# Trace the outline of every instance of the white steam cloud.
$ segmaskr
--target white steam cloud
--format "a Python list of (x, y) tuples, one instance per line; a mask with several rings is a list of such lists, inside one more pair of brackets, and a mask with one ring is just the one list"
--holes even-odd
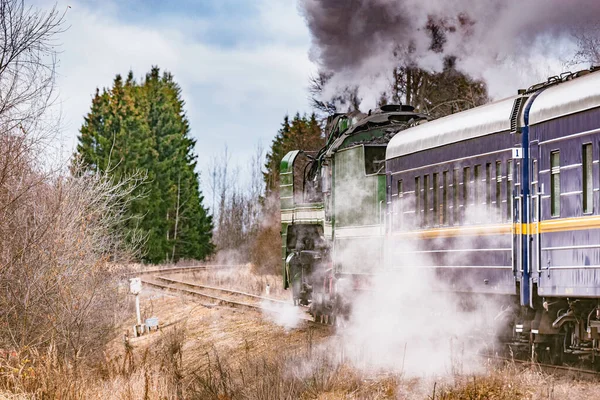
[[(437, 275), (433, 267), (439, 266), (423, 241), (391, 236), (368, 239), (357, 237), (344, 247), (336, 246), (335, 257), (346, 273), (364, 274), (366, 285), (358, 290), (343, 280), (337, 287), (344, 299), (351, 304), (350, 314), (339, 330), (344, 359), (366, 373), (376, 373), (382, 371), (400, 373), (406, 376), (438, 376), (477, 372), (483, 368), (481, 353), (493, 350), (504, 321), (499, 317), (512, 301), (506, 297), (485, 295), (459, 294), (448, 274)], [(347, 185), (342, 196), (345, 200), (335, 203), (336, 215), (348, 212), (363, 213), (370, 211), (356, 207), (365, 196), (365, 191), (358, 181), (353, 186)], [(496, 211), (484, 205), (469, 204), (466, 224), (471, 225), (498, 222)], [(455, 250), (501, 247), (484, 237), (466, 237), (453, 244)], [(468, 254), (477, 254), (469, 251), (446, 256), (445, 265), (469, 265)], [(407, 214), (403, 224), (403, 230), (414, 231), (416, 221)], [(414, 210), (413, 196), (404, 196), (402, 211)], [(439, 210), (433, 210), (430, 195), (428, 207), (430, 221), (438, 218)], [(451, 244), (441, 237), (432, 244), (447, 250)], [(482, 282), (465, 282), (466, 274), (459, 283), (465, 287), (481, 287)], [(483, 193), (483, 185), (479, 183), (479, 193)], [(380, 247), (386, 240), (386, 252)], [(346, 199), (355, 199), (354, 205)], [(355, 159), (359, 164), (363, 159)]]
[(261, 303), (261, 308), (263, 315), (267, 317), (272, 322), (282, 327), (286, 330), (288, 330), (296, 328), (303, 322), (304, 312), (299, 306), (295, 306), (291, 303), (287, 304), (274, 304), (266, 300)]
[[(483, 302), (481, 296), (478, 302), (465, 304), (463, 298), (452, 291), (449, 283), (440, 280), (430, 268), (424, 268), (418, 264), (431, 264), (426, 255), (415, 259), (414, 253), (391, 267), (386, 267), (383, 272), (375, 274), (367, 290), (352, 298), (352, 309), (349, 320), (340, 331), (346, 359), (365, 372), (391, 371), (408, 376), (438, 376), (478, 372), (482, 367), (480, 353), (494, 348), (497, 329), (495, 318), (499, 313), (502, 305), (489, 301)], [(397, 243), (393, 244), (396, 252), (410, 252), (415, 250)]]
[(300, 8), (312, 35), (311, 58), (334, 76), (325, 89), (324, 97), (340, 88), (359, 85), (359, 95), (369, 108), (381, 92), (389, 88), (390, 71), (399, 64), (399, 60), (411, 62), (425, 69), (439, 71), (442, 67), (444, 58), (448, 56), (456, 57), (458, 68), (476, 78), (485, 79), (492, 97), (511, 95), (517, 88), (537, 82), (564, 69), (565, 60), (572, 58), (575, 50), (572, 33), (588, 27), (597, 27), (600, 20), (600, 3), (596, 0), (492, 0), (488, 1), (470, 0), (357, 0), (350, 2), (343, 0), (301, 0)]

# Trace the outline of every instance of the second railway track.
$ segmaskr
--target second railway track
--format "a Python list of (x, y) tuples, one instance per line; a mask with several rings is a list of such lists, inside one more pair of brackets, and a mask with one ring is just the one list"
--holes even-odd
[(154, 268), (143, 269), (126, 273), (127, 276), (146, 276), (156, 274), (158, 273), (163, 274), (181, 273), (206, 271), (223, 269), (240, 268), (245, 266), (242, 264), (213, 264), (209, 265), (188, 266), (178, 267)]
[[(144, 285), (162, 290), (174, 292), (206, 300), (211, 303), (205, 304), (214, 306), (218, 305), (242, 309), (247, 309), (277, 313), (282, 313), (293, 307), (292, 302), (257, 295), (231, 289), (204, 285), (193, 282), (162, 276), (146, 276), (141, 278)], [(310, 323), (315, 323), (313, 318), (303, 313), (297, 318)]]

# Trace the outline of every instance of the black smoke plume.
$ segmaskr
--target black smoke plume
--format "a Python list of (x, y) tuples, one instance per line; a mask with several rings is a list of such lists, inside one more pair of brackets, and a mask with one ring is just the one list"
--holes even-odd
[(562, 60), (575, 52), (571, 45), (572, 32), (590, 26), (597, 26), (600, 19), (600, 1), (596, 0), (340, 0), (300, 0), (300, 11), (306, 21), (312, 36), (311, 58), (325, 71), (339, 77), (331, 80), (332, 84), (343, 85), (345, 81), (374, 85), (381, 74), (386, 74), (400, 63), (412, 63), (427, 70), (440, 71), (448, 57), (455, 59), (458, 68), (475, 77), (499, 81), (490, 83), (505, 87), (511, 71), (518, 70), (521, 75), (532, 76), (537, 72), (548, 73), (553, 61)]

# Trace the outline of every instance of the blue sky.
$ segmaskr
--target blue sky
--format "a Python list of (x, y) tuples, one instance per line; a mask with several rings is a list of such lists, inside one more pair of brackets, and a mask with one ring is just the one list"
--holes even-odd
[(306, 89), (308, 77), (317, 70), (308, 57), (310, 38), (302, 17), (298, 14), (296, 0), (182, 0), (176, 1), (138, 0), (115, 1), (59, 0), (58, 9), (67, 9), (66, 19), (69, 29), (63, 34), (57, 83), (60, 91), (59, 106), (63, 118), (62, 153), (67, 156), (75, 148), (78, 131), (89, 108), (96, 87), (109, 87), (116, 73), (125, 75), (131, 68), (138, 79), (154, 65), (172, 72), (182, 89), (193, 137), (197, 139), (199, 166), (204, 175), (210, 160), (227, 146), (233, 159), (240, 167), (244, 179), (244, 165), (249, 162), (258, 143), (267, 149), (286, 113), (310, 112)]

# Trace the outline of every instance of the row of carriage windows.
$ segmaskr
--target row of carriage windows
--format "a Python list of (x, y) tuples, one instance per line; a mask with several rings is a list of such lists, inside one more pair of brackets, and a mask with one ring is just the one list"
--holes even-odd
[[(409, 193), (404, 192), (403, 181), (398, 181), (399, 208), (396, 212), (400, 225), (403, 219), (403, 214), (414, 213), (417, 226), (440, 226), (449, 225), (450, 218), (457, 224), (462, 214), (467, 216), (466, 212), (477, 205), (484, 207), (476, 211), (476, 214), (494, 206), (496, 218), (501, 221), (502, 215), (502, 203), (506, 204), (506, 214), (510, 220), (512, 213), (512, 201), (502, 201), (502, 186), (504, 181), (506, 186), (506, 193), (512, 193), (513, 169), (512, 160), (508, 160), (504, 172), (508, 178), (503, 179), (502, 162), (498, 160), (495, 164), (476, 165), (472, 167), (457, 168), (451, 171), (446, 170), (441, 173), (428, 174), (414, 178), (414, 190), (412, 199), (406, 198)], [(414, 202), (412, 211), (401, 208), (406, 199), (406, 205), (410, 200)], [(495, 198), (492, 198), (493, 186), (495, 184)], [(462, 198), (463, 204), (459, 203)]]
[[(398, 207), (396, 211), (398, 224), (402, 225), (403, 215), (414, 213), (416, 225), (421, 227), (449, 225), (450, 216), (455, 226), (463, 214), (463, 221), (470, 221), (468, 210), (473, 207), (475, 223), (482, 212), (497, 221), (512, 220), (513, 206), (512, 192), (513, 186), (513, 160), (507, 160), (504, 167), (502, 162), (479, 164), (472, 167), (457, 168), (446, 172), (429, 174), (414, 177), (414, 192), (405, 192), (402, 179), (398, 181)], [(582, 145), (582, 210), (585, 215), (593, 212), (593, 151), (591, 143)], [(560, 197), (561, 193), (560, 174), (560, 151), (551, 151), (550, 156), (550, 213), (553, 218), (560, 215)], [(538, 161), (533, 159), (531, 188), (533, 221), (538, 219), (539, 203)], [(412, 210), (403, 209), (403, 203), (411, 193), (413, 204)], [(492, 199), (492, 186), (496, 195)], [(503, 192), (507, 200), (503, 200)]]

